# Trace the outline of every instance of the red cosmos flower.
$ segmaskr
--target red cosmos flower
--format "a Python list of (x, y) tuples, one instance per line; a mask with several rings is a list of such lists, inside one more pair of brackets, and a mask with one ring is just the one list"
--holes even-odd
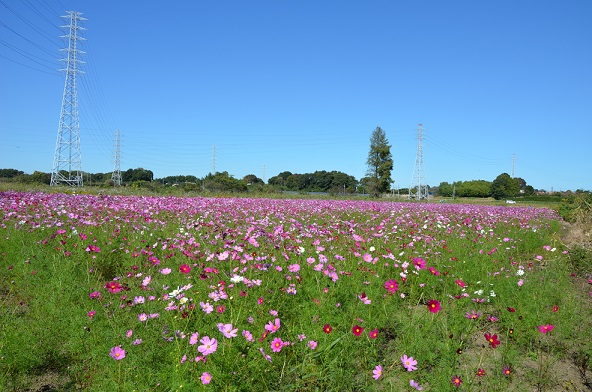
[(384, 287), (390, 294), (394, 294), (398, 289), (398, 284), (396, 280), (390, 279), (384, 283)]
[(461, 287), (461, 288), (465, 288), (466, 286), (466, 284), (461, 280), (457, 279), (456, 281), (455, 279), (455, 283)]
[(476, 375), (479, 377), (485, 376), (485, 370), (481, 368), (480, 367), (477, 371)]
[(462, 383), (462, 379), (457, 375), (456, 375), (452, 377), (451, 381), (452, 385), (458, 388)]
[(364, 330), (364, 328), (358, 325), (355, 325), (352, 329), (352, 333), (356, 336), (360, 336)]
[(557, 306), (554, 306), (552, 310), (553, 312), (557, 312), (559, 309), (560, 308), (556, 305)]
[(503, 375), (507, 377), (511, 375), (512, 371), (510, 366), (505, 366), (503, 369)]
[(428, 269), (430, 273), (431, 273), (436, 276), (439, 276), (440, 272), (435, 269), (434, 267), (429, 267)]
[(495, 349), (501, 343), (498, 339), (498, 338), (497, 334), (493, 334), (485, 333), (484, 336), (489, 343), (490, 343), (491, 347)]
[(190, 273), (191, 269), (191, 267), (189, 265), (185, 264), (181, 264), (179, 268), (180, 272), (184, 274), (186, 274)]
[(507, 307), (507, 310), (510, 312), (514, 313), (516, 311), (515, 308), (509, 307)]
[(441, 308), (440, 302), (436, 300), (429, 300), (427, 304), (428, 308), (429, 311), (433, 313), (438, 313)]
[(369, 337), (372, 339), (374, 339), (378, 337), (379, 333), (377, 329), (375, 329), (369, 332)]
[(323, 331), (327, 334), (331, 333), (332, 331), (332, 326), (331, 328), (330, 324), (325, 324), (323, 328)]

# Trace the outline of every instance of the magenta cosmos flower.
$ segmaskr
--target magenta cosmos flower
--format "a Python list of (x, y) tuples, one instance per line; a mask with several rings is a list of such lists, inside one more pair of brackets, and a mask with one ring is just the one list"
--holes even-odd
[(191, 270), (191, 267), (189, 265), (185, 264), (181, 264), (179, 268), (180, 272), (184, 274), (189, 274)]
[(419, 270), (426, 269), (426, 262), (424, 259), (420, 258), (414, 258), (413, 261), (412, 260), (414, 266)]
[(390, 294), (394, 294), (398, 289), (398, 284), (396, 280), (391, 279), (387, 281), (386, 281), (384, 285), (384, 287)]
[(441, 307), (440, 302), (436, 300), (429, 300), (427, 304), (428, 308), (429, 311), (433, 313), (437, 313), (440, 311)]
[(124, 358), (125, 358), (126, 355), (125, 350), (122, 349), (121, 346), (116, 346), (111, 349), (110, 354), (111, 357), (116, 360), (120, 360)]
[(546, 333), (551, 331), (554, 329), (554, 325), (550, 324), (546, 324), (548, 325), (544, 325), (538, 326), (538, 329), (541, 333), (546, 334)]

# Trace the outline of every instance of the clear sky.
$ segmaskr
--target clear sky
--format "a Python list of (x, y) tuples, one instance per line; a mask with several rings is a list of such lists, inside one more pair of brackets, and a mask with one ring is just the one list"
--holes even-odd
[(344, 172), (359, 179), (365, 175), (371, 132), (378, 126), (385, 130), (394, 160), (394, 187), (407, 187), (412, 183), (417, 152), (417, 127), (423, 123), (423, 169), (430, 186), (444, 181), (493, 180), (503, 172), (523, 178), (536, 189), (557, 190), (592, 189), (592, 0), (457, 0), (447, 1), (359, 0), (176, 1), (0, 0), (0, 168), (51, 172), (64, 85), (62, 39), (66, 10), (84, 13), (84, 74), (78, 78), (82, 170), (93, 173), (114, 171), (115, 131), (121, 130), (121, 170), (142, 167), (153, 171), (156, 178), (181, 174), (202, 177), (212, 171), (227, 171), (237, 179), (252, 173), (265, 180), (284, 171), (306, 173), (320, 170)]

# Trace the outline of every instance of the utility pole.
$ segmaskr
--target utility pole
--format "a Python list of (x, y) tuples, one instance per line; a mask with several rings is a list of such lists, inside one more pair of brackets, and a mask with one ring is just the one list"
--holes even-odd
[(514, 154), (512, 154), (512, 178), (515, 178), (515, 171), (516, 155)]
[[(425, 177), (423, 165), (423, 149), (422, 145), (423, 135), (423, 129), (422, 124), (418, 124), (418, 140), (416, 158), (413, 177), (412, 184), (409, 188), (409, 199), (414, 198), (420, 200), (424, 198), (427, 199), (428, 197), (428, 186), (421, 183), (425, 181)], [(416, 188), (415, 189), (415, 193), (412, 193), (412, 189)]]
[(112, 182), (113, 180), (115, 186), (121, 186), (122, 181), (120, 167), (120, 132), (118, 129), (116, 132), (115, 148), (114, 165), (114, 169), (112, 175)]
[(64, 89), (58, 131), (51, 177), (50, 187), (64, 183), (71, 186), (83, 186), (80, 145), (77, 84), (77, 73), (84, 73), (77, 66), (84, 63), (78, 56), (86, 53), (77, 48), (78, 42), (86, 39), (78, 35), (79, 30), (85, 30), (79, 23), (88, 19), (82, 18), (80, 12), (68, 11), (66, 16), (61, 18), (68, 18), (70, 22), (69, 26), (62, 26), (62, 28), (69, 28), (69, 34), (61, 37), (68, 38), (68, 49), (61, 49), (67, 52), (67, 58), (61, 60), (67, 62)]

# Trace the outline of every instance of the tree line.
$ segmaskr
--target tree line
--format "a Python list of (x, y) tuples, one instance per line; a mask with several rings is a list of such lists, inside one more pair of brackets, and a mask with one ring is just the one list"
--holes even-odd
[[(267, 182), (253, 174), (249, 174), (240, 179), (233, 176), (227, 172), (208, 173), (203, 179), (193, 175), (180, 175), (154, 178), (153, 171), (139, 167), (121, 172), (121, 186), (152, 189), (172, 187), (189, 191), (234, 192), (247, 192), (252, 191), (265, 193), (286, 191), (293, 192), (312, 192), (336, 194), (363, 194), (375, 197), (394, 193), (392, 176), (393, 162), (390, 145), (383, 129), (377, 126), (371, 134), (369, 151), (366, 163), (367, 168), (366, 176), (357, 181), (355, 177), (339, 171), (316, 171), (312, 173), (295, 173), (284, 171), (270, 178)], [(426, 186), (427, 190), (425, 194), (450, 198), (458, 197), (493, 198), (500, 199), (534, 195), (539, 193), (522, 178), (512, 176), (503, 172), (492, 181), (481, 180), (442, 182), (437, 186)], [(51, 173), (36, 171), (31, 175), (15, 169), (0, 169), (0, 181), (30, 184), (51, 184)], [(84, 186), (111, 187), (116, 186), (110, 173), (83, 173)], [(424, 195), (423, 191), (406, 188), (397, 188), (397, 194), (401, 197), (416, 195)]]

